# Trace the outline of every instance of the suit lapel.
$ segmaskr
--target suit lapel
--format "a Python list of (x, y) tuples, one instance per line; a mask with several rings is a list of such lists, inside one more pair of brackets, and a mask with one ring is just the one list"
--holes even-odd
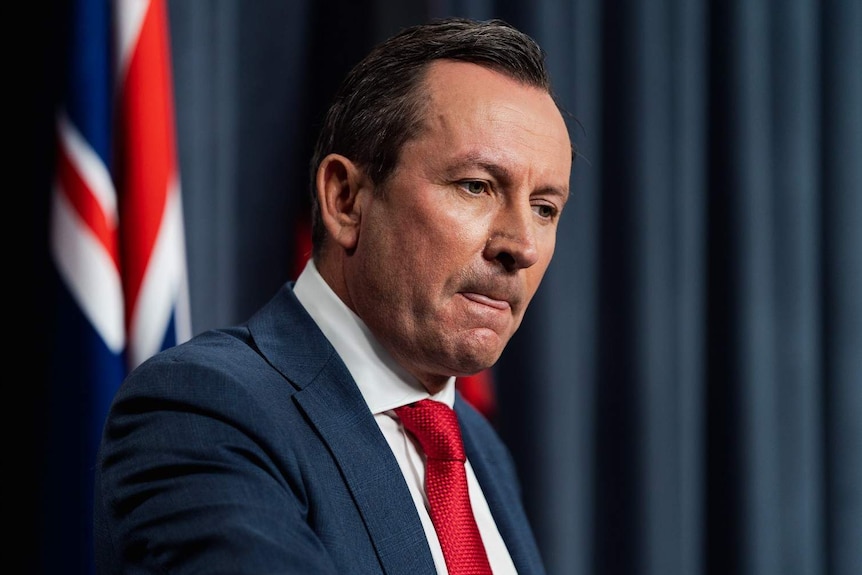
[(357, 506), (386, 573), (432, 574), (436, 572), (422, 525), (397, 462), (352, 377), (325, 337), (295, 298), (290, 287), (285, 286), (272, 302), (250, 320), (249, 327), (260, 350), (271, 362), (298, 390), (292, 397), (331, 451)]
[(310, 385), (295, 395), (296, 400), (329, 447), (339, 466), (363, 518), (384, 569), (388, 573), (436, 573), (424, 531), (399, 467), (384, 437), (355, 385), (350, 381), (354, 393), (344, 393), (341, 386), (332, 385), (333, 380), (343, 379), (343, 375), (328, 369), (321, 372), (321, 385)]
[(476, 418), (481, 417), (467, 407), (460, 396), (456, 399), (455, 406), (461, 425), (465, 451), (480, 485), (498, 529), (504, 541), (519, 575), (544, 574), (541, 559), (521, 503), (521, 495), (515, 483), (502, 479), (509, 476), (501, 464), (493, 458), (487, 445), (483, 446), (477, 429)]

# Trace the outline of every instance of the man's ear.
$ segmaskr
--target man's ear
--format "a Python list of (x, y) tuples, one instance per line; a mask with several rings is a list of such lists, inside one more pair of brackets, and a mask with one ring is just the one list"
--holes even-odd
[(358, 242), (361, 217), (361, 204), (359, 200), (360, 192), (368, 187), (369, 182), (362, 170), (346, 157), (338, 154), (329, 154), (321, 162), (316, 173), (316, 189), (323, 223), (332, 239), (346, 250), (352, 250)]

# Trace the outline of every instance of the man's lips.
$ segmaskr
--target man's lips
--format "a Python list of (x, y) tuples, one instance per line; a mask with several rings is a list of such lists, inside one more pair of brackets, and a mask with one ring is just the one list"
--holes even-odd
[(508, 301), (500, 299), (496, 299), (479, 293), (471, 292), (462, 292), (462, 295), (466, 298), (472, 301), (500, 310), (505, 310), (510, 308), (510, 305)]

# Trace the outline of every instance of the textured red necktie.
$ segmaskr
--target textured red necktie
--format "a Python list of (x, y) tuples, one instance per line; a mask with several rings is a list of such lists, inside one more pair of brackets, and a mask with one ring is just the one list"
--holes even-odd
[(432, 400), (427, 399), (395, 409), (406, 429), (416, 437), (426, 455), (425, 488), (430, 508), (430, 515), (441, 545), (449, 575), (492, 575), (485, 549), (470, 504), (465, 467), (466, 458), (463, 447), (459, 426), (455, 412), (445, 404)]

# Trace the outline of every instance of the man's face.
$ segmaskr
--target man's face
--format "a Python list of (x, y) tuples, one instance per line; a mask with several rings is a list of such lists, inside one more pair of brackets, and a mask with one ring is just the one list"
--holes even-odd
[(344, 268), (351, 306), (401, 364), (432, 391), (452, 375), (469, 375), (494, 364), (517, 327), (552, 258), (559, 215), (567, 199), (572, 156), (570, 140), (563, 118), (549, 95), (474, 64), (440, 60), (432, 65), (425, 80), (428, 96), (424, 132), (403, 146), (398, 164), (381, 193), (362, 195), (358, 239), (353, 253), (346, 259)]

